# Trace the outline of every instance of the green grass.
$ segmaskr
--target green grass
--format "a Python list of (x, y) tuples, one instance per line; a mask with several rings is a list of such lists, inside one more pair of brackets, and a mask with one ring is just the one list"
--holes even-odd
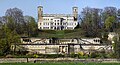
[(64, 62), (63, 63), (59, 62), (55, 63), (0, 63), (0, 65), (120, 65), (120, 63), (78, 63), (72, 62), (68, 63)]
[(50, 38), (54, 37), (59, 38), (79, 38), (84, 37), (84, 33), (82, 32), (85, 32), (80, 29), (76, 29), (74, 30), (43, 30), (39, 31), (38, 37), (45, 38)]

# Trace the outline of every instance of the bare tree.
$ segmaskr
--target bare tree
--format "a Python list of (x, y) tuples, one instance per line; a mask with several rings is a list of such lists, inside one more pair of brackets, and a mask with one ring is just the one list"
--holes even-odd
[[(7, 16), (7, 21), (9, 17), (10, 19), (11, 17), (13, 24), (14, 22), (15, 27), (14, 27), (18, 34), (19, 32), (19, 34), (23, 33), (24, 28), (22, 27), (24, 24), (24, 19), (22, 10), (21, 10), (17, 8), (10, 9), (12, 8), (8, 9), (7, 10), (5, 14), (6, 18)], [(8, 21), (6, 22), (8, 23)]]
[(81, 26), (84, 31), (85, 29), (86, 35), (86, 36), (90, 36), (94, 37), (98, 36), (98, 30), (101, 26), (101, 18), (100, 14), (102, 10), (102, 9), (95, 8), (85, 7), (84, 9), (83, 7), (82, 16), (82, 20), (84, 21), (81, 22)]

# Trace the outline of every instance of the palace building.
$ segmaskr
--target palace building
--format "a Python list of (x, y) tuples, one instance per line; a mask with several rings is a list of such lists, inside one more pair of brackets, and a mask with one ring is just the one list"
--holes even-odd
[(44, 7), (40, 6), (38, 8), (38, 29), (41, 30), (72, 30), (77, 26), (78, 22), (78, 7), (74, 7), (72, 8), (73, 12), (72, 14), (44, 14), (43, 12), (43, 8)]

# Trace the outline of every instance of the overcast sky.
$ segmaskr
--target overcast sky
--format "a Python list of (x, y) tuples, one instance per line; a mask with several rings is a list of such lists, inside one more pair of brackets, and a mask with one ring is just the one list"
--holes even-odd
[(25, 15), (29, 15), (34, 17), (37, 18), (37, 8), (40, 4), (41, 6), (42, 4), (44, 13), (52, 13), (54, 14), (59, 13), (57, 14), (62, 13), (60, 14), (66, 13), (70, 14), (72, 11), (72, 7), (75, 6), (79, 7), (79, 14), (82, 9), (83, 8), (87, 6), (89, 7), (102, 8), (106, 7), (107, 6), (112, 6), (118, 8), (120, 8), (120, 0), (0, 0), (0, 16), (4, 16), (5, 14), (5, 12), (7, 9), (16, 7), (22, 10), (24, 14)]

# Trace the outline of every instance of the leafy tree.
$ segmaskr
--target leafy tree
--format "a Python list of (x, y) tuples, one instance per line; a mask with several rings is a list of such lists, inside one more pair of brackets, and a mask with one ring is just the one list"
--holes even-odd
[(0, 40), (1, 50), (0, 49), (2, 55), (3, 53), (5, 55), (9, 53), (10, 49), (10, 39), (9, 34), (10, 36), (10, 30), (4, 25), (2, 28), (2, 32), (1, 32), (3, 36), (2, 36)]
[(113, 16), (109, 16), (105, 21), (105, 28), (108, 30), (113, 29), (113, 23), (115, 23), (115, 17)]
[(118, 9), (117, 14), (118, 19), (117, 17), (118, 22), (117, 25), (118, 23), (117, 28), (120, 29), (120, 9)]
[(16, 30), (12, 31), (10, 31), (12, 30), (8, 28), (6, 24), (5, 23), (2, 27), (0, 35), (1, 35), (0, 38), (0, 45), (1, 45), (0, 49), (1, 55), (6, 55), (12, 52), (10, 52), (11, 50), (11, 45), (12, 45), (16, 43), (20, 43), (20, 36), (14, 31)]
[(33, 35), (33, 37), (37, 36), (38, 31), (37, 24), (34, 18), (30, 16), (25, 16), (24, 21), (25, 19), (26, 25), (26, 31), (28, 34), (27, 35), (32, 37)]
[(6, 24), (8, 28), (12, 31), (16, 30), (16, 25), (12, 17), (6, 17), (7, 21), (5, 24)]
[[(115, 7), (105, 7), (103, 12), (102, 15), (102, 19), (104, 23), (104, 27), (107, 28), (108, 32), (109, 31), (113, 29), (113, 30), (118, 26), (117, 23), (118, 23), (117, 20), (118, 22), (117, 15), (117, 8)], [(109, 23), (110, 19), (112, 19), (112, 21), (110, 22)], [(112, 23), (113, 19), (114, 21), (114, 23)], [(107, 22), (106, 23), (106, 21), (107, 21)], [(110, 30), (110, 28), (111, 28), (111, 29)]]
[(115, 50), (116, 58), (120, 58), (120, 43), (119, 45), (120, 41), (119, 41), (117, 42), (116, 43), (116, 49)]
[(4, 55), (6, 53), (5, 50), (7, 45), (5, 44), (6, 40), (1, 38), (0, 41), (0, 56)]
[(117, 13), (117, 8), (115, 7), (105, 7), (103, 13), (102, 14), (102, 18), (105, 23), (105, 20), (110, 16), (114, 16), (116, 19), (117, 15), (116, 17)]
[[(10, 53), (12, 52), (10, 51), (13, 51), (14, 55), (16, 51), (17, 46), (16, 48), (17, 43), (20, 43), (20, 36), (24, 34), (25, 33), (26, 33), (31, 36), (36, 36), (37, 34), (37, 23), (36, 23), (34, 18), (30, 16), (29, 15), (28, 19), (26, 19), (23, 17), (23, 13), (20, 9), (16, 8), (12, 8), (14, 9), (8, 9), (5, 14), (5, 16), (1, 17), (0, 18), (0, 55), (6, 55)], [(14, 45), (14, 49), (12, 50), (11, 49), (11, 45)]]
[(118, 37), (114, 37), (113, 39), (115, 43), (112, 43), (114, 51), (114, 56), (115, 54), (116, 58), (120, 58), (120, 41), (116, 38)]

